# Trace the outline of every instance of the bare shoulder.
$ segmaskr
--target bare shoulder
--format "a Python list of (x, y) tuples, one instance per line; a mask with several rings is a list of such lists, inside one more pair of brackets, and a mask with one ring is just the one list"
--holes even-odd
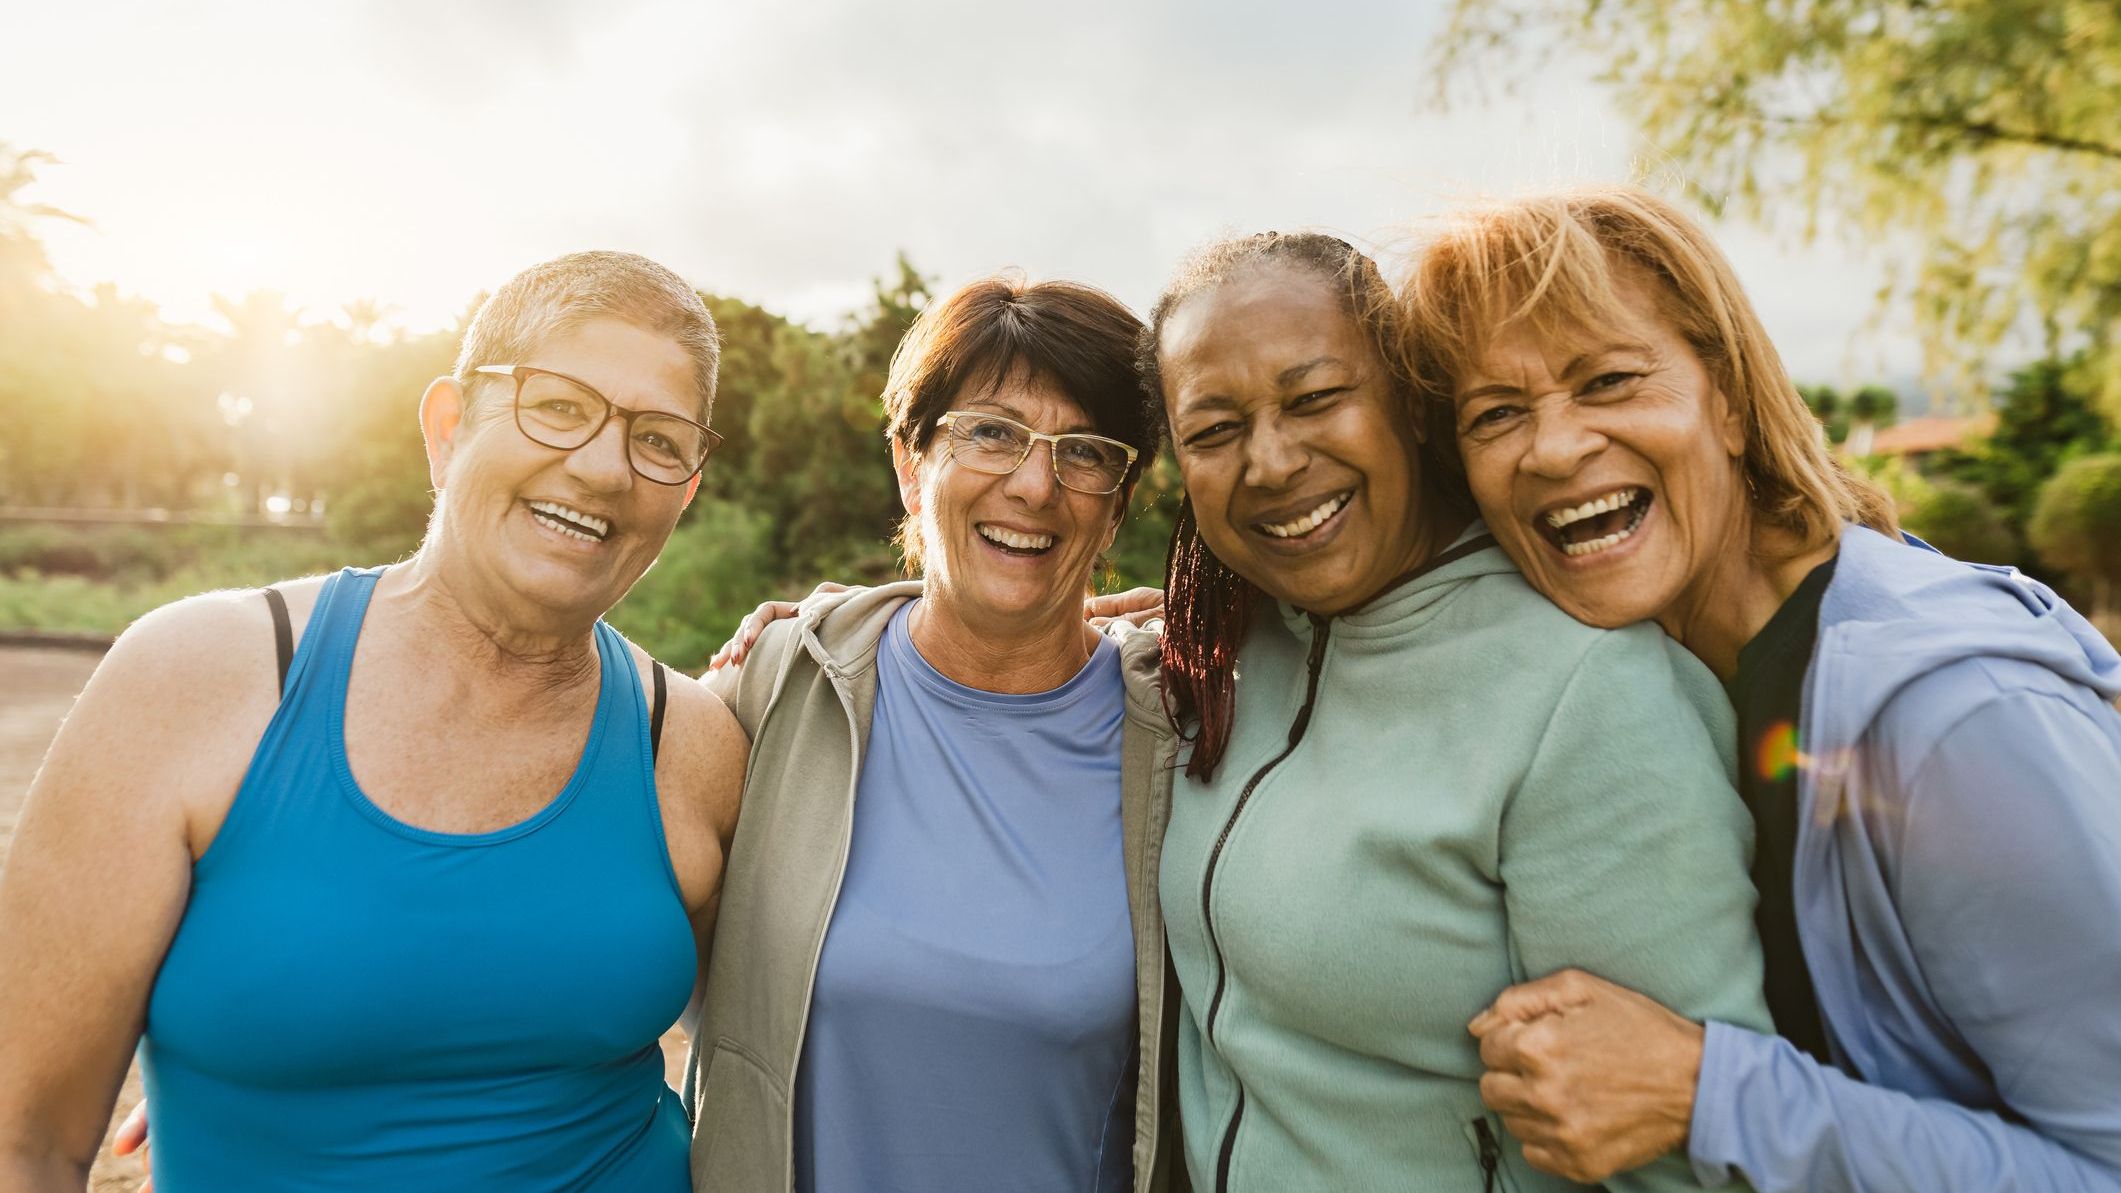
[[(143, 697), (182, 696), (180, 703), (196, 706), (224, 700), (262, 682), (272, 683), (276, 674), (273, 625), (270, 607), (256, 589), (202, 593), (160, 607), (142, 616), (120, 636), (92, 678), (89, 691), (116, 690)], [(313, 592), (306, 594), (305, 608), (315, 600)]]
[[(161, 810), (180, 817), (197, 855), (211, 838), (279, 701), (271, 608), (256, 590), (209, 592), (151, 610), (125, 631), (97, 668), (51, 746), (37, 788), (44, 799), (123, 808), (130, 816)], [(294, 581), (286, 588), (297, 632), (322, 581)]]
[[(676, 796), (714, 824), (722, 837), (733, 824), (748, 754), (748, 740), (728, 706), (702, 682), (666, 665), (666, 691), (660, 751), (656, 769), (658, 784), (668, 796)], [(655, 661), (641, 648), (628, 643), (646, 684)]]

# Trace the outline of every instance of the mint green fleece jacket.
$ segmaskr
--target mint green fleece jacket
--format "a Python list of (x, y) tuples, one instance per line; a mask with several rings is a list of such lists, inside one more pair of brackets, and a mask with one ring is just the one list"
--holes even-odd
[[(1748, 873), (1751, 823), (1732, 785), (1733, 715), (1713, 674), (1651, 624), (1611, 631), (1581, 625), (1531, 589), (1492, 545), (1404, 583), (1362, 609), (1327, 621), (1272, 607), (1256, 621), (1240, 654), (1232, 744), (1211, 783), (1179, 783), (1160, 867), (1161, 898), (1181, 989), (1178, 1078), (1188, 1172), (1201, 1193), (1395, 1189), (1531, 1192), (1575, 1187), (1533, 1170), (1477, 1096), (1482, 1066), (1466, 1024), (1508, 984), (1574, 966), (1642, 992), (1689, 1017), (1767, 1027)], [(1695, 1189), (1683, 1157), (1673, 1156), (1609, 1182), (1615, 1190)]]

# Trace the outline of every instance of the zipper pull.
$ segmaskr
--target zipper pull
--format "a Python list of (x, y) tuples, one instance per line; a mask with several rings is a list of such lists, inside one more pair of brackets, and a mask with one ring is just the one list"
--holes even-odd
[(1498, 1179), (1498, 1169), (1501, 1157), (1501, 1148), (1489, 1124), (1484, 1118), (1474, 1120), (1473, 1124), (1477, 1138), (1479, 1162), (1483, 1172), (1483, 1193), (1495, 1193)]

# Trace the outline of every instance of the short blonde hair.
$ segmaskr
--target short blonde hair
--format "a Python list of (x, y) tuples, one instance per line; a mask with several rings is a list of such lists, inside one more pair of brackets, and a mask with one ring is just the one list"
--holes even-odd
[(611, 251), (576, 252), (523, 270), (482, 303), (465, 333), (453, 375), (469, 396), (479, 366), (529, 363), (525, 358), (556, 336), (597, 318), (613, 318), (671, 339), (692, 359), (700, 422), (708, 421), (715, 396), (720, 344), (717, 327), (697, 292), (674, 272), (640, 255)]
[(1449, 216), (1419, 257), (1403, 289), (1408, 357), (1426, 399), (1448, 403), (1498, 333), (1523, 321), (1543, 335), (1574, 339), (1598, 333), (1621, 304), (1615, 288), (1633, 272), (1648, 278), (1660, 310), (1688, 343), (1740, 417), (1744, 431), (1743, 474), (1755, 516), (1794, 535), (1804, 551), (1836, 540), (1846, 522), (1897, 535), (1897, 515), (1887, 495), (1832, 456), (1818, 421), (1805, 405), (1724, 255), (1698, 223), (1666, 201), (1638, 187), (1604, 186), (1559, 191), (1466, 209)]

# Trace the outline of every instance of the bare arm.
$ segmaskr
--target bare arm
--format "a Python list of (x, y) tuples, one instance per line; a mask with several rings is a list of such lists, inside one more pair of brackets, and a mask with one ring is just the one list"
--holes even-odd
[[(12, 1190), (83, 1189), (144, 1019), (154, 976), (183, 913), (195, 854), (218, 825), (276, 699), (265, 608), (243, 609), (234, 596), (211, 596), (158, 610), (128, 632), (101, 664), (52, 745), (29, 793), (17, 837), (0, 885), (0, 1049), (0, 1185)], [(256, 642), (236, 642), (255, 630), (265, 635)]]

